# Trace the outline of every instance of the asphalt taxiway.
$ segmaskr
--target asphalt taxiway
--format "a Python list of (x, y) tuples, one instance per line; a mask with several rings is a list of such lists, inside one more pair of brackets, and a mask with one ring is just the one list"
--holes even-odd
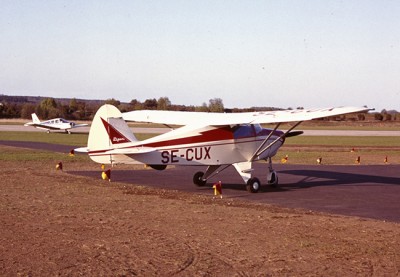
[[(124, 170), (113, 167), (111, 180), (129, 184), (137, 184), (160, 188), (210, 195), (211, 198), (213, 194), (212, 186), (213, 182), (222, 181), (223, 196), (227, 198), (249, 200), (261, 203), (272, 204), (290, 208), (299, 208), (314, 211), (391, 221), (400, 223), (400, 165), (304, 165), (276, 164), (273, 168), (278, 171), (280, 188), (274, 188), (264, 185), (258, 193), (253, 194), (246, 191), (245, 186), (241, 178), (234, 168), (230, 167), (212, 179), (203, 187), (197, 187), (192, 182), (193, 174), (200, 170), (204, 171), (206, 167), (172, 167), (160, 172), (152, 169)], [(68, 153), (74, 147), (63, 145), (58, 145), (36, 142), (0, 141), (0, 145), (39, 149)], [(253, 175), (258, 177), (265, 185), (268, 171), (266, 163), (255, 163)], [(93, 171), (67, 171), (67, 173), (97, 178), (101, 179), (97, 164), (93, 163)]]
[[(193, 174), (199, 170), (205, 170), (205, 167), (174, 167), (160, 172), (152, 169), (132, 170), (119, 170), (114, 167), (111, 180), (131, 184), (139, 184), (153, 187), (197, 193), (208, 194), (212, 197), (213, 193), (212, 184), (221, 179), (224, 197), (241, 199), (293, 208), (298, 208), (315, 211), (400, 222), (400, 165), (384, 165), (380, 166), (370, 165), (365, 166), (361, 165), (348, 166), (326, 165), (319, 166), (301, 165), (289, 165), (275, 165), (274, 169), (278, 171), (280, 184), (278, 188), (274, 188), (264, 185), (258, 193), (250, 193), (246, 191), (244, 183), (232, 166), (210, 180), (205, 187), (196, 187), (192, 182)], [(255, 163), (253, 176), (258, 177), (265, 185), (267, 176), (267, 164)], [(76, 171), (71, 173), (100, 179), (100, 171)]]

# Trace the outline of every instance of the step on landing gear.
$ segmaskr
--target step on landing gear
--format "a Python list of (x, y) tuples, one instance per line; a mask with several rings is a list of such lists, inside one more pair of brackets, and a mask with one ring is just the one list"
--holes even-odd
[(267, 179), (267, 183), (272, 186), (274, 187), (278, 187), (279, 182), (278, 179), (278, 175), (276, 171), (272, 169), (272, 162), (270, 156), (269, 158), (269, 173)]

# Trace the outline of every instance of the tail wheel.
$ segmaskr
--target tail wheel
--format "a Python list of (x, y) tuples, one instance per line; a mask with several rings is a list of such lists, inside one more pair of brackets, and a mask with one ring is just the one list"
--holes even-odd
[(250, 178), (247, 183), (246, 187), (247, 191), (251, 192), (252, 193), (257, 193), (259, 190), (261, 186), (261, 184), (258, 178)]
[(193, 183), (198, 186), (204, 186), (206, 184), (206, 180), (203, 179), (204, 173), (205, 172), (198, 171), (200, 172), (196, 172), (193, 177)]
[(272, 186), (277, 187), (279, 182), (278, 181), (278, 175), (276, 171), (271, 171), (268, 175), (267, 180), (268, 184)]

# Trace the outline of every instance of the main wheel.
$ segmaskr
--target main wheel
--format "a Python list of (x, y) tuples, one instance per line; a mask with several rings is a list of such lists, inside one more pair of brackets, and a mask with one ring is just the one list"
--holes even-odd
[(206, 184), (206, 180), (203, 180), (204, 173), (200, 171), (198, 172), (196, 172), (193, 177), (193, 183), (198, 186), (204, 186)]
[(267, 179), (267, 183), (272, 186), (275, 187), (277, 187), (279, 182), (278, 181), (278, 175), (276, 171), (271, 171), (268, 175)]
[(257, 193), (259, 190), (261, 186), (259, 179), (254, 177), (255, 178), (250, 178), (247, 183), (246, 187), (247, 191), (251, 192), (252, 193)]

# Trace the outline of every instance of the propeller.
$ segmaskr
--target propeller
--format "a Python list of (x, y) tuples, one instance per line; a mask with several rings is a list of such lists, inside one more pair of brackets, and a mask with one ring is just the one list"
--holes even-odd
[(288, 133), (284, 136), (287, 137), (294, 137), (300, 135), (304, 133), (303, 131), (292, 131)]

